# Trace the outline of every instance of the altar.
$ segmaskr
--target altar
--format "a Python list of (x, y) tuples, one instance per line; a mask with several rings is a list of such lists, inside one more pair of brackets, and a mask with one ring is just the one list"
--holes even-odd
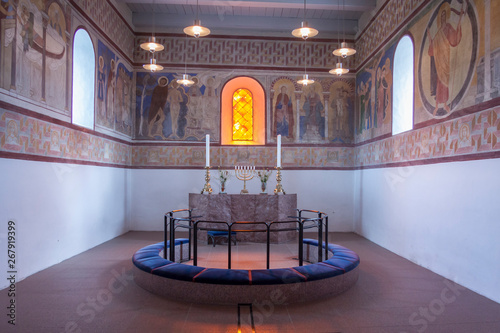
[[(189, 193), (189, 209), (194, 209), (193, 215), (200, 216), (197, 220), (210, 221), (219, 221), (234, 222), (238, 221), (257, 222), (286, 221), (294, 220), (289, 216), (296, 216), (297, 202), (297, 194), (278, 195), (256, 194), (205, 194)], [(297, 235), (297, 231), (291, 230), (292, 231), (271, 232), (270, 239), (272, 243), (281, 243), (296, 239)], [(237, 236), (237, 241), (247, 241), (266, 242), (266, 232), (240, 232)], [(265, 225), (247, 224), (245, 225), (238, 225), (238, 230), (265, 230)], [(285, 223), (281, 224), (273, 224), (271, 230), (291, 228), (295, 228), (297, 223)], [(214, 224), (207, 223), (201, 227), (206, 227), (222, 229), (220, 224)], [(206, 240), (206, 231), (199, 233), (198, 239)]]

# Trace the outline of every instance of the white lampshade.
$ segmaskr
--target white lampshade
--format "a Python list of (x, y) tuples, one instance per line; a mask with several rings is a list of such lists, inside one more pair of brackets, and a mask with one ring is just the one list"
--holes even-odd
[(349, 69), (343, 68), (341, 62), (338, 62), (335, 69), (331, 69), (329, 72), (329, 73), (334, 74), (338, 76), (340, 76), (349, 72)]
[(306, 86), (315, 82), (314, 80), (308, 78), (308, 74), (304, 74), (302, 79), (296, 82), (305, 86)]
[(349, 45), (345, 42), (342, 42), (339, 48), (333, 51), (333, 54), (337, 56), (342, 56), (340, 57), (345, 58), (348, 56), (352, 55), (356, 53), (356, 50), (348, 46)]
[(210, 34), (210, 30), (208, 28), (201, 26), (201, 21), (198, 19), (196, 19), (193, 25), (187, 27), (183, 30), (185, 34), (195, 37), (195, 38), (202, 37), (206, 36)]
[(316, 36), (319, 32), (315, 29), (308, 26), (308, 22), (306, 21), (302, 21), (301, 23), (301, 27), (293, 30), (292, 33), (293, 36), (298, 37), (303, 39), (307, 39), (307, 38)]
[(192, 81), (189, 74), (183, 74), (182, 77), (182, 79), (178, 79), (177, 82), (178, 83), (184, 86), (186, 86), (188, 87), (194, 84), (194, 83), (193, 79)]
[(150, 59), (150, 64), (145, 64), (144, 63), (143, 68), (152, 72), (155, 72), (163, 69), (163, 66), (160, 65), (156, 63), (156, 59), (152, 58)]
[(164, 46), (161, 44), (156, 42), (156, 38), (153, 36), (152, 36), (147, 40), (149, 41), (140, 44), (140, 47), (145, 50), (148, 51), (153, 52), (151, 53), (156, 52), (164, 50)]

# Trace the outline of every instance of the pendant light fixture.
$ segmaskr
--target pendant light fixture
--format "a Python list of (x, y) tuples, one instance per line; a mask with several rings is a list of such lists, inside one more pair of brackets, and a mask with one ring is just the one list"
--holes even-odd
[(182, 79), (180, 79), (176, 80), (177, 83), (184, 86), (188, 87), (194, 84), (194, 82), (191, 78), (189, 74), (187, 74), (187, 59), (186, 55), (187, 51), (187, 44), (188, 40), (187, 39), (187, 34), (185, 39), (186, 43), (184, 50), (185, 72), (182, 76)]
[[(337, 49), (333, 51), (333, 54), (337, 56), (342, 56), (340, 57), (345, 58), (356, 53), (356, 50), (348, 45), (345, 40), (345, 21), (346, 20), (342, 19), (343, 27), (343, 42), (340, 43), (340, 47)], [(345, 5), (344, 0), (343, 1), (343, 13), (345, 10)]]
[(305, 40), (310, 37), (312, 37), (316, 36), (319, 32), (315, 29), (308, 26), (308, 22), (305, 20), (306, 16), (306, 0), (304, 0), (304, 21), (301, 22), (301, 27), (293, 30), (292, 33), (293, 36), (301, 38)]
[(343, 68), (342, 63), (343, 62), (337, 62), (336, 67), (335, 69), (331, 69), (329, 72), (330, 74), (334, 74), (338, 76), (340, 76), (349, 72), (349, 69)]
[(206, 36), (210, 34), (210, 30), (208, 28), (201, 26), (201, 22), (198, 18), (198, 9), (199, 5), (198, 4), (198, 0), (197, 0), (196, 9), (196, 19), (194, 20), (194, 24), (183, 29), (184, 33), (190, 36), (197, 38)]
[(155, 13), (154, 9), (155, 1), (153, 1), (153, 29), (152, 36), (148, 40), (148, 42), (141, 43), (140, 46), (143, 49), (150, 52), (151, 54), (150, 62), (147, 64), (143, 64), (143, 68), (152, 72), (155, 72), (163, 69), (163, 66), (156, 63), (155, 52), (164, 50), (164, 46), (161, 44), (156, 42), (155, 31)]
[(301, 80), (297, 81), (297, 83), (306, 86), (314, 83), (314, 80), (310, 79), (309, 78), (307, 73), (306, 72), (307, 57), (305, 55), (306, 52), (305, 47), (305, 39), (304, 42), (304, 74)]
[(163, 69), (163, 66), (158, 64), (157, 63), (155, 58), (154, 57), (154, 53), (153, 53), (150, 59), (150, 63), (146, 64), (143, 65), (143, 68), (152, 72), (154, 72), (159, 71)]
[[(334, 74), (338, 76), (340, 76), (349, 72), (349, 70), (350, 69), (344, 68), (343, 69), (342, 62), (338, 60), (336, 66), (336, 68), (330, 70), (329, 72), (330, 74)], [(339, 34), (340, 28), (339, 19), (340, 17), (339, 12), (339, 5), (338, 3), (337, 10), (337, 19), (338, 25), (337, 34), (337, 38), (338, 42), (340, 40), (340, 36)], [(335, 50), (334, 53), (335, 55)]]

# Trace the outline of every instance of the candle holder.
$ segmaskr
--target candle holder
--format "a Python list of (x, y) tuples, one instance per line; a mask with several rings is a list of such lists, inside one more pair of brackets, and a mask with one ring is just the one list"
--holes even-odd
[(210, 178), (210, 173), (209, 171), (210, 167), (208, 166), (205, 167), (206, 171), (205, 180), (205, 184), (203, 189), (201, 192), (201, 194), (208, 193), (206, 194), (210, 194), (212, 193), (212, 189), (210, 183), (209, 184)]
[(247, 189), (246, 188), (246, 181), (253, 179), (253, 178), (255, 174), (255, 166), (236, 165), (238, 166), (235, 166), (235, 176), (240, 180), (244, 181), (244, 187), (241, 191), (240, 194), (247, 194), (249, 193)]
[(274, 194), (276, 195), (277, 194), (283, 193), (281, 194), (286, 194), (282, 187), (281, 182), (282, 179), (281, 174), (281, 167), (276, 167), (277, 172), (276, 177), (277, 182), (276, 187), (274, 190)]

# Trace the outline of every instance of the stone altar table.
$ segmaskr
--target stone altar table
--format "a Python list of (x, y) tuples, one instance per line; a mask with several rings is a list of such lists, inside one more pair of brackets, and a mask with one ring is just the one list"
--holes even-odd
[[(253, 194), (205, 194), (189, 193), (189, 209), (194, 209), (193, 216), (202, 216), (198, 220), (215, 221), (221, 221), (234, 222), (239, 221), (260, 222), (283, 221), (293, 220), (288, 216), (295, 216), (297, 205), (297, 194), (275, 195)], [(271, 243), (278, 243), (285, 242), (296, 239), (298, 232), (294, 231), (285, 231), (281, 232), (271, 232)], [(238, 241), (247, 241), (266, 242), (266, 232), (240, 232), (237, 236)], [(260, 230), (265, 229), (265, 226), (259, 225), (239, 225), (234, 227), (236, 229), (245, 229)], [(296, 223), (274, 224), (271, 230), (275, 229), (296, 228)], [(198, 233), (198, 240), (206, 240), (206, 231)], [(200, 227), (209, 227), (220, 228), (223, 226), (216, 224), (205, 224)]]

